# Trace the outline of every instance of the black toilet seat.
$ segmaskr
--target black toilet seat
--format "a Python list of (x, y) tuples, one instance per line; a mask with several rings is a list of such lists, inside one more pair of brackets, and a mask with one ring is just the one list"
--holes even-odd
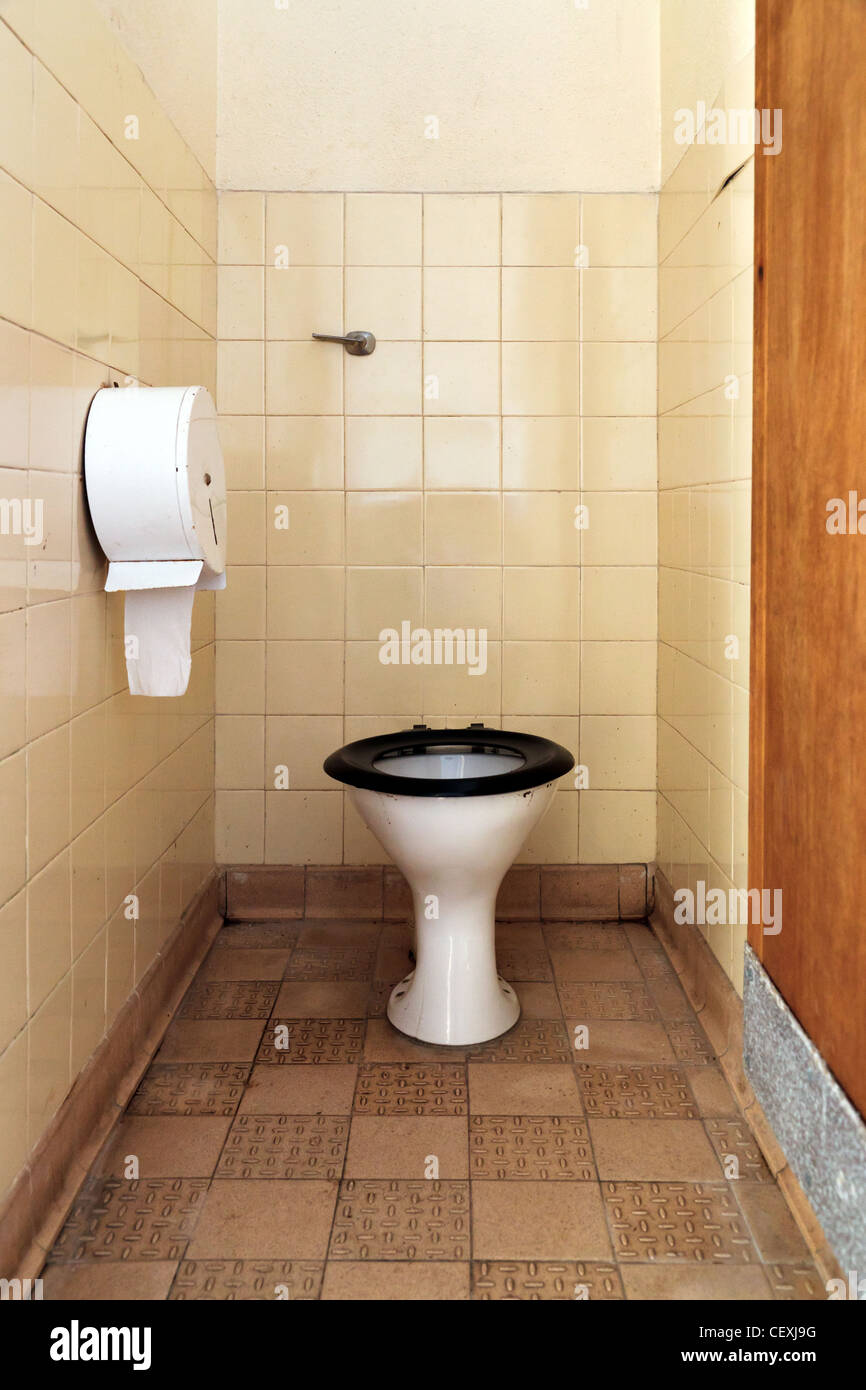
[[(431, 729), (424, 725), (416, 725), (411, 729), (357, 740), (332, 753), (323, 763), (324, 771), (334, 779), (350, 786), (399, 795), (433, 797), (462, 797), (508, 793), (544, 785), (568, 772), (574, 765), (574, 758), (568, 750), (553, 741), (530, 734), (488, 728), (480, 723), (461, 728)], [(510, 754), (522, 758), (522, 766), (501, 772), (472, 777), (437, 778), (413, 777), (381, 771), (373, 765), (386, 754), (421, 754), (454, 744), (469, 745), (474, 753)]]

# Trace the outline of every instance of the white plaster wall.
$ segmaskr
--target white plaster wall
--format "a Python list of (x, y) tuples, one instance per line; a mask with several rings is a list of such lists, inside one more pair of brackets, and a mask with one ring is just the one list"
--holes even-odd
[(164, 109), (211, 179), (215, 177), (215, 147), (217, 92), (217, 0), (96, 0), (96, 5), (142, 73)]
[(676, 142), (674, 113), (681, 108), (693, 110), (699, 100), (709, 105), (715, 101), (725, 80), (755, 45), (755, 0), (661, 0), (660, 37), (661, 186), (685, 153), (685, 146)]
[[(656, 190), (659, 185), (659, 0), (585, 0), (483, 0), (219, 0), (218, 186), (226, 189), (417, 191)], [(425, 138), (425, 120), (439, 118), (439, 140)]]

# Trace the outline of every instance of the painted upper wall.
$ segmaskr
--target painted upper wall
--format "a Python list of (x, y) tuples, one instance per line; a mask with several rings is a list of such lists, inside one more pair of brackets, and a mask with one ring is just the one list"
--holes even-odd
[(755, 45), (755, 0), (660, 0), (660, 36), (661, 186), (665, 184), (670, 174), (684, 155), (686, 147), (675, 140), (675, 112), (680, 109), (694, 110), (698, 101), (710, 104), (716, 100), (724, 81)]
[(215, 143), (217, 100), (217, 0), (146, 0), (95, 0), (97, 6), (144, 76), (162, 106), (211, 179), (215, 177)]
[(315, 5), (286, 0), (219, 0), (218, 186), (226, 189), (414, 191), (656, 190), (659, 185), (659, 0), (472, 0), (320, 0)]

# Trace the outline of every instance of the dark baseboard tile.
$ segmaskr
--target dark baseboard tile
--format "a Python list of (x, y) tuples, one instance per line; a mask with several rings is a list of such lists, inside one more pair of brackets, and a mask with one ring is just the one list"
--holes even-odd
[(220, 906), (221, 874), (215, 869), (182, 915), (181, 920), (138, 985), (122, 1007), (110, 1029), (89, 1060), (0, 1206), (0, 1277), (36, 1277), (92, 1163), (146, 1069), (182, 997), (223, 922)]
[[(358, 920), (398, 920), (411, 914), (411, 896), (403, 875), (393, 866), (277, 866), (243, 865), (224, 869), (222, 895), (227, 920), (314, 918)], [(497, 915), (506, 920), (638, 920), (646, 917), (650, 906), (649, 890), (652, 881), (646, 864), (619, 865), (515, 865), (507, 872), (498, 896)]]

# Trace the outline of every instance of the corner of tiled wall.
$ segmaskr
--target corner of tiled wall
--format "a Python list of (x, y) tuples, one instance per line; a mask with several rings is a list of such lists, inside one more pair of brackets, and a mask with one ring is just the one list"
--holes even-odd
[(0, 855), (0, 1195), (6, 1189), (64, 1100), (69, 1088), (213, 866), (213, 595), (196, 598), (193, 670), (188, 695), (171, 703), (133, 698), (127, 693), (122, 640), (123, 598), (103, 593), (104, 563), (89, 522), (83, 488), (82, 441), (89, 401), (102, 384), (215, 384), (216, 278), (216, 201), (214, 188), (89, 0), (12, 1), (0, 15), (0, 218), (5, 233), (0, 272), (0, 812), (5, 827)]
[[(754, 144), (715, 144), (699, 139), (688, 147), (661, 191), (659, 202), (659, 634), (658, 865), (674, 888), (743, 889), (747, 886), (752, 320)], [(740, 994), (746, 927), (709, 925), (700, 928)], [(752, 50), (728, 74), (710, 109), (751, 111), (754, 105), (754, 54)]]

